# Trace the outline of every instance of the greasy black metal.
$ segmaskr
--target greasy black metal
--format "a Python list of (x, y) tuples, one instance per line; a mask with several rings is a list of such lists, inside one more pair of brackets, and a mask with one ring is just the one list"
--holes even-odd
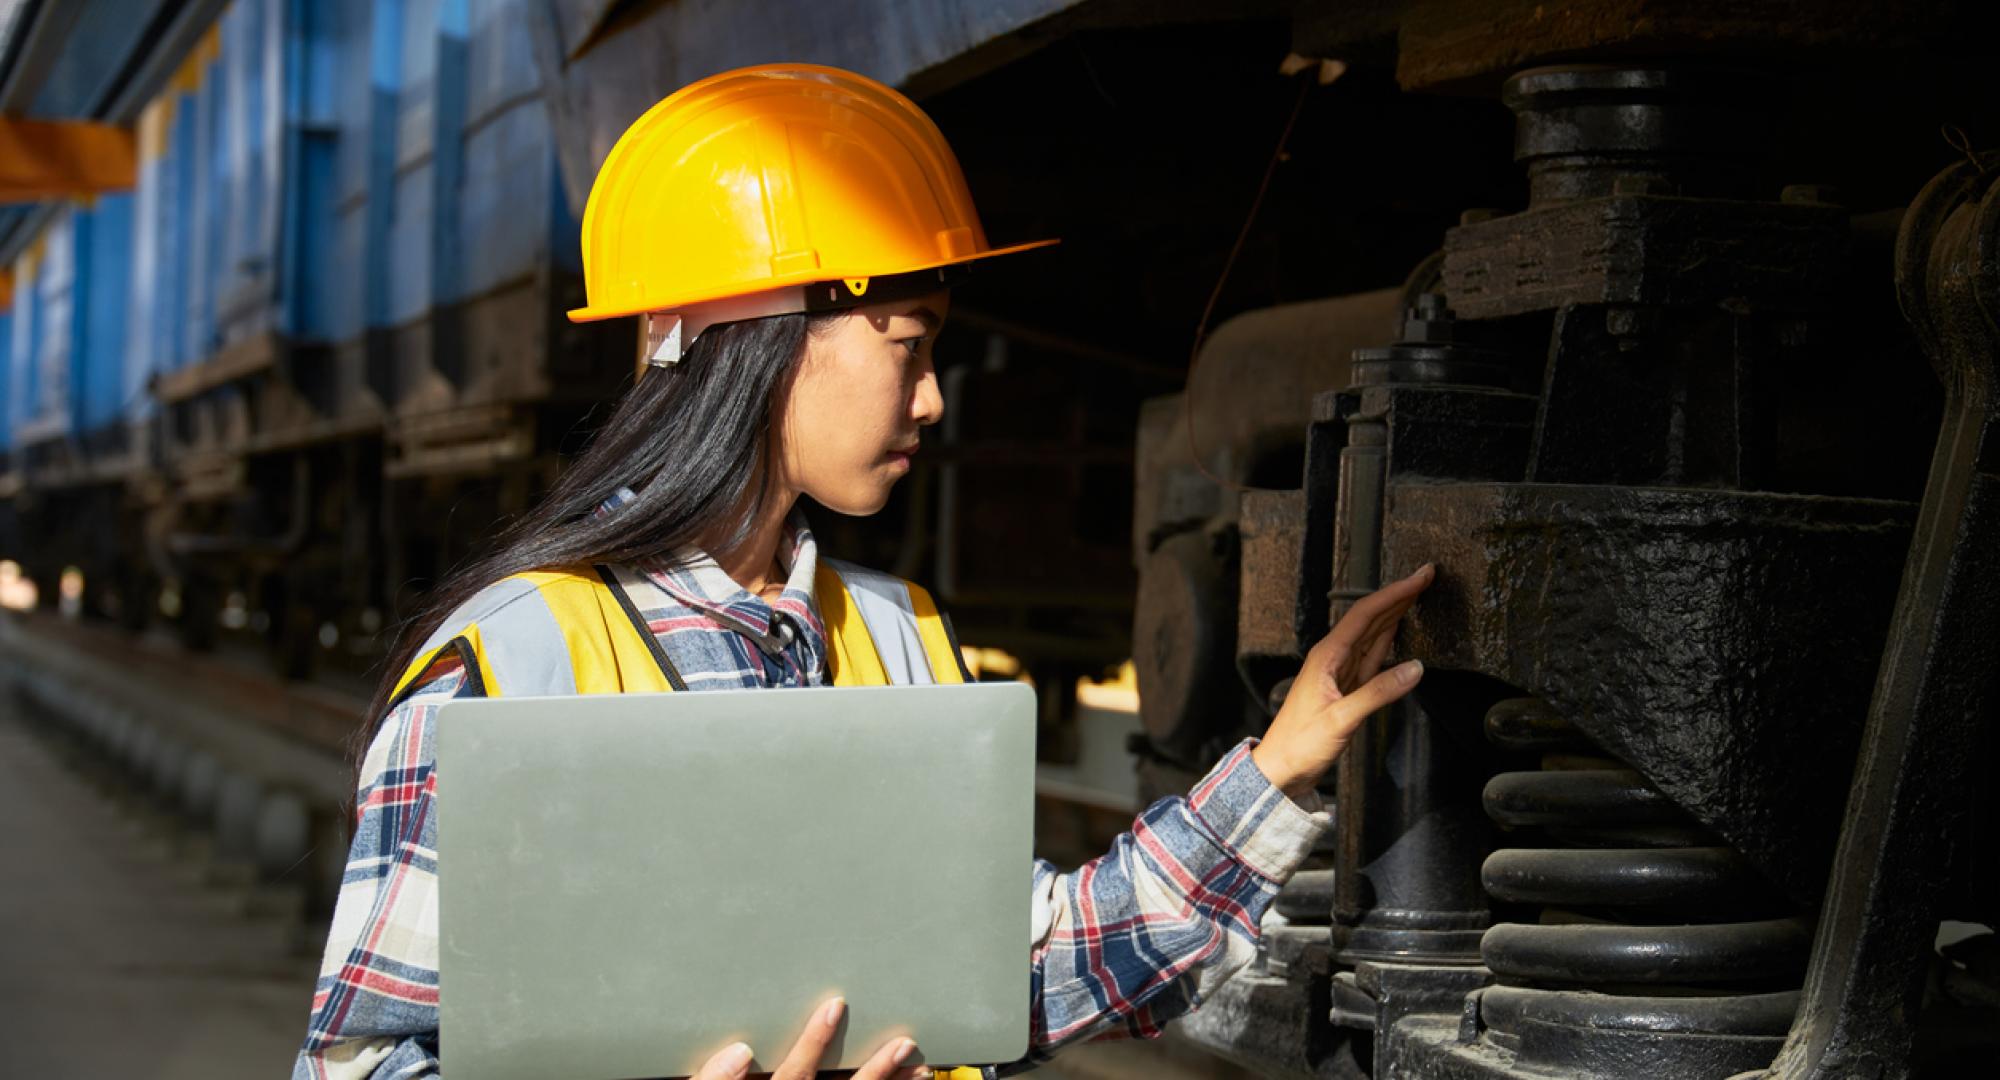
[(1698, 1076), (1757, 1066), (1775, 1053), (1796, 1006), (1811, 931), (1749, 861), (1690, 823), (1688, 814), (1634, 771), (1571, 741), (1581, 735), (1544, 702), (1512, 697), (1487, 710), (1486, 730), (1498, 744), (1543, 751), (1541, 771), (1500, 773), (1486, 787), (1486, 809), (1519, 839), (1488, 856), (1481, 876), (1496, 902), (1540, 908), (1533, 921), (1497, 923), (1482, 939), (1482, 959), (1498, 981), (1471, 1004), (1460, 1036), (1468, 1043), (1515, 1054), (1514, 1066), (1616, 1076), (1635, 1069), (1672, 1076)]
[[(1350, 1005), (1372, 1004), (1373, 1012), (1364, 1026), (1373, 1031), (1375, 1075), (1383, 1078), (1403, 1075), (1396, 1062), (1397, 1048), (1401, 1041), (1399, 1026), (1408, 1016), (1460, 1011), (1468, 994), (1479, 992), (1491, 982), (1491, 974), (1479, 966), (1376, 962), (1363, 962), (1351, 974), (1351, 985), (1360, 997), (1348, 999)], [(1340, 986), (1336, 981), (1335, 1005), (1341, 1004)]]
[(1898, 238), (1896, 280), (1902, 308), (1946, 390), (1946, 411), (1873, 696), (1800, 1015), (1770, 1074), (1784, 1078), (1897, 1077), (1907, 1074), (1912, 1032), (1942, 891), (1966, 819), (1978, 732), (1994, 723), (2000, 635), (2000, 335), (2000, 152), (1944, 170), (1926, 186), (1907, 212)]
[(1491, 897), (1509, 902), (1560, 906), (1585, 895), (1597, 906), (1659, 906), (1698, 910), (1716, 906), (1732, 907), (1742, 903), (1742, 896), (1768, 887), (1766, 881), (1739, 855), (1725, 846), (1633, 849), (1503, 849), (1488, 857), (1482, 869), (1482, 880)]
[[(1849, 482), (1870, 469), (1868, 447), (1905, 441), (1895, 405), (1874, 421), (1827, 423), (1824, 402), (1866, 395), (1855, 356), (1894, 357), (1901, 331), (1859, 311), (1879, 279), (1856, 271), (1848, 212), (1761, 171), (1757, 81), (1737, 74), (1572, 67), (1523, 73), (1509, 85), (1519, 157), (1531, 177), (1528, 209), (1516, 214), (1470, 214), (1448, 232), (1437, 272), (1413, 293), (1405, 341), (1356, 353), (1355, 384), (1321, 420), (1347, 420), (1338, 485), (1310, 475), (1304, 491), (1264, 501), (1258, 568), (1331, 550), (1330, 616), (1377, 583), (1435, 561), (1440, 577), (1406, 624), (1398, 654), (1422, 657), (1428, 676), (1401, 711), (1370, 719), (1340, 763), (1329, 1017), (1371, 1051), (1377, 1078), (1720, 1077), (1767, 1064), (1784, 1044), (1917, 508), (1912, 471), (1880, 470), (1885, 482)], [(1441, 947), (1480, 909), (1457, 873), (1468, 856), (1483, 863), (1497, 921), (1476, 961)], [(1284, 590), (1246, 582), (1242, 595), (1267, 597), (1272, 632), (1237, 657), (1253, 689), (1251, 653), (1277, 655), (1296, 610)], [(1510, 837), (1492, 857), (1455, 817), (1470, 777), (1486, 789), (1495, 824)], [(1325, 882), (1317, 878), (1285, 907), (1312, 918)], [(1394, 972), (1406, 1007), (1392, 1009), (1381, 973)], [(1312, 528), (1334, 528), (1325, 548), (1304, 539)], [(1855, 1039), (1866, 1039), (1864, 1009), (1853, 1010)], [(1470, 745), (1487, 716), (1492, 745)]]
[(1279, 912), (1295, 924), (1303, 922), (1325, 924), (1331, 911), (1334, 892), (1334, 874), (1332, 870), (1316, 869), (1296, 871), (1281, 891), (1274, 905)]
[(1458, 1017), (1421, 1015), (1410, 1017), (1397, 1028), (1392, 1071), (1376, 1070), (1378, 1080), (1609, 1080), (1703, 1080), (1726, 1077), (1767, 1060), (1783, 1039), (1775, 1036), (1713, 1034), (1677, 1039), (1649, 1029), (1632, 1031), (1539, 1019), (1526, 1023), (1520, 1035), (1495, 1038), (1489, 1031), (1462, 1040), (1463, 1021)]
[(1536, 693), (1805, 905), (1824, 888), (1844, 782), (1851, 772), (1871, 663), (1884, 636), (1913, 509), (1905, 503), (1709, 490), (1573, 485), (1423, 483), (1395, 486), (1383, 538), (1388, 578), (1432, 559), (1440, 578), (1405, 624), (1405, 647), (1432, 667), (1475, 671)]
[(1511, 359), (1504, 351), (1463, 342), (1454, 316), (1441, 293), (1421, 294), (1408, 313), (1401, 340), (1384, 347), (1355, 349), (1352, 370), (1353, 386), (1358, 387), (1402, 383), (1508, 387), (1513, 379)]
[(1792, 1023), (1800, 993), (1793, 991), (1708, 997), (1611, 995), (1573, 991), (1536, 991), (1496, 985), (1481, 993), (1478, 1007), (1482, 1023), (1499, 1030), (1520, 1031), (1533, 1022), (1564, 1024), (1573, 1026), (1673, 1033), (1783, 1036)]
[(1487, 738), (1498, 747), (1514, 750), (1540, 751), (1594, 749), (1586, 738), (1544, 702), (1534, 696), (1501, 700), (1488, 710), (1485, 720)]
[[(1489, 915), (1486, 897), (1471, 869), (1487, 849), (1490, 826), (1479, 809), (1477, 763), (1455, 753), (1444, 727), (1463, 720), (1454, 713), (1480, 714), (1488, 702), (1474, 704), (1434, 686), (1367, 720), (1337, 765), (1337, 814), (1343, 825), (1336, 854), (1332, 942), (1340, 961), (1473, 962)], [(1341, 455), (1333, 538), (1332, 620), (1381, 583), (1380, 540), (1387, 483), (1396, 474), (1424, 472), (1426, 462), (1453, 465), (1479, 458), (1464, 453), (1466, 436), (1518, 447), (1526, 439), (1526, 410), (1495, 426), (1463, 422), (1497, 406), (1519, 405), (1518, 397), (1499, 391), (1512, 379), (1505, 353), (1465, 341), (1442, 297), (1426, 294), (1409, 313), (1402, 340), (1386, 348), (1355, 351), (1356, 402), (1348, 415), (1347, 444)]]
[(1502, 773), (1488, 782), (1485, 792), (1486, 812), (1501, 824), (1513, 826), (1559, 824), (1583, 821), (1599, 825), (1648, 824), (1685, 817), (1664, 794), (1648, 786), (1639, 774), (1626, 768)]
[(1748, 194), (1749, 164), (1768, 133), (1771, 118), (1759, 108), (1761, 79), (1747, 73), (1694, 67), (1665, 70), (1592, 65), (1573, 65), (1527, 69), (1506, 80), (1501, 99), (1516, 115), (1515, 159), (1524, 165), (1530, 184), (1530, 207), (1616, 194), (1635, 185), (1702, 197), (1741, 197)]
[(1758, 982), (1803, 975), (1811, 933), (1800, 919), (1780, 919), (1751, 922), (1662, 926), (1497, 924), (1486, 932), (1480, 951), (1486, 964), (1499, 978), (1582, 986), (1607, 984), (1670, 985)]
[(1717, 307), (1651, 309), (1591, 304), (1565, 306), (1557, 312), (1543, 398), (1527, 479), (1540, 482), (1722, 487), (1757, 490), (1773, 472), (1769, 418), (1777, 392), (1778, 344), (1754, 322)]

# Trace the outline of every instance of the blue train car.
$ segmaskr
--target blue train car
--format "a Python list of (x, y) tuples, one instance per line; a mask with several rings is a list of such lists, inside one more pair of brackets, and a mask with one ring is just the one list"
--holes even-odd
[(37, 242), (14, 263), (16, 309), (10, 314), (8, 340), (7, 436), (16, 466), (28, 477), (50, 484), (74, 483), (127, 461), (134, 450), (128, 408), (132, 398), (125, 373), (126, 310), (131, 280), (132, 197), (123, 193), (61, 207), (50, 216)]
[[(563, 192), (524, 0), (385, 0), (348, 4), (266, 0), (148, 9), (101, 0), (73, 8), (70, 22), (37, 8), (32, 32), (57, 50), (56, 74), (119, 100), (137, 149), (131, 190), (0, 214), (0, 252), (12, 245), (17, 304), (7, 318), (0, 423), (10, 468), (1, 482), (63, 504), (62, 513), (36, 512), (10, 544), (38, 578), (85, 565), (89, 607), (138, 621), (169, 616), (198, 644), (232, 628), (264, 633), (297, 671), (326, 649), (364, 654), (397, 582), (433, 572), (472, 542), (481, 523), (521, 506), (557, 465), (556, 443), (629, 372), (629, 328), (571, 328), (561, 313), (581, 302), (575, 216)], [(455, 524), (391, 510), (427, 498), (442, 484), (490, 512)], [(159, 56), (131, 34), (104, 35), (121, 11), (163, 34)], [(136, 93), (120, 73), (150, 66), (153, 84)], [(51, 114), (91, 115), (80, 89)]]

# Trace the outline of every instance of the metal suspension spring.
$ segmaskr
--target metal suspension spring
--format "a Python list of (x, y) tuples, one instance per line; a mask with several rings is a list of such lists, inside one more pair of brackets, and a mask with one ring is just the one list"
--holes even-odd
[(1793, 1020), (1812, 932), (1754, 866), (1691, 818), (1638, 773), (1607, 756), (1537, 698), (1501, 701), (1486, 716), (1487, 738), (1504, 748), (1541, 753), (1541, 770), (1499, 774), (1484, 789), (1487, 814), (1522, 841), (1542, 844), (1499, 849), (1486, 860), (1481, 873), (1486, 890), (1498, 903), (1539, 908), (1537, 921), (1498, 922), (1481, 939), (1482, 958), (1499, 983), (1480, 993), (1480, 1020), (1500, 1041), (1520, 1048), (1524, 1032), (1549, 1052), (1551, 1030), (1573, 1033), (1558, 1056), (1569, 1062), (1597, 1056), (1582, 1044), (1623, 1041), (1615, 1057), (1629, 1066), (1671, 1067), (1724, 1065), (1721, 1059), (1766, 1062)]

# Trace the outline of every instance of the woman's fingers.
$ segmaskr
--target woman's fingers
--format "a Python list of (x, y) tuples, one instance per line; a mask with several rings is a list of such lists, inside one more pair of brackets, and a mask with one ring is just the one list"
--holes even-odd
[(1381, 588), (1360, 600), (1341, 619), (1326, 637), (1340, 657), (1329, 671), (1340, 692), (1344, 693), (1373, 676), (1387, 656), (1400, 622), (1435, 577), (1432, 564), (1426, 564), (1415, 573)]
[(746, 1044), (738, 1042), (720, 1051), (705, 1062), (690, 1080), (740, 1080), (747, 1075), (749, 1065), (753, 1056), (751, 1048)]
[(1355, 691), (1345, 696), (1329, 710), (1329, 723), (1319, 736), (1324, 740), (1319, 750), (1323, 762), (1322, 769), (1330, 767), (1351, 741), (1353, 734), (1371, 715), (1406, 696), (1422, 678), (1421, 661), (1411, 660), (1374, 676)]
[(1369, 647), (1348, 683), (1354, 685), (1364, 682), (1374, 677), (1381, 669), (1394, 642), (1394, 628), (1393, 624), (1388, 631), (1378, 636)]
[[(769, 1076), (774, 1080), (812, 1080), (820, 1075), (820, 1068), (826, 1049), (840, 1025), (845, 1006), (844, 998), (836, 997), (821, 1003), (786, 1057)], [(840, 1074), (858, 1080), (921, 1080), (933, 1074), (929, 1066), (905, 1064), (917, 1053), (914, 1041), (906, 1037), (897, 1037), (881, 1047), (860, 1069)], [(712, 1056), (689, 1080), (744, 1080), (754, 1053), (748, 1045), (738, 1042)]]
[(1434, 565), (1427, 563), (1411, 575), (1385, 585), (1359, 600), (1340, 620), (1332, 632), (1352, 644), (1371, 637), (1384, 626), (1392, 623), (1408, 609), (1435, 577)]
[(843, 998), (834, 997), (820, 1004), (785, 1058), (771, 1074), (772, 1080), (810, 1080), (817, 1075), (828, 1044), (839, 1027), (845, 1004)]
[(1368, 716), (1401, 699), (1414, 689), (1422, 677), (1423, 667), (1421, 661), (1410, 660), (1374, 676), (1355, 691), (1345, 696), (1338, 705), (1341, 713), (1338, 724), (1350, 731)]
[(916, 1047), (914, 1041), (904, 1036), (891, 1040), (876, 1051), (864, 1065), (853, 1073), (853, 1080), (902, 1080), (909, 1074), (921, 1076), (929, 1071), (927, 1066), (906, 1067), (906, 1063), (916, 1054)]

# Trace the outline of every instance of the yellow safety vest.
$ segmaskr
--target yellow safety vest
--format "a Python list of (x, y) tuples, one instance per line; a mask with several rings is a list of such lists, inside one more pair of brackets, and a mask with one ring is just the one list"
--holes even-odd
[[(420, 676), (442, 658), (457, 657), (487, 696), (536, 696), (571, 693), (659, 692), (685, 688), (639, 612), (655, 605), (657, 586), (640, 574), (598, 566), (593, 572), (537, 571), (514, 575), (481, 592), (446, 619), (400, 678), (392, 705), (423, 683)], [(969, 682), (955, 640), (927, 591), (911, 582), (850, 564), (822, 559), (817, 566), (814, 596), (827, 632), (827, 663), (832, 684), (840, 686)], [(944, 1080), (980, 1080), (981, 1069), (936, 1069)]]
[[(398, 681), (396, 701), (421, 683), (420, 676), (446, 655), (462, 660), (487, 697), (665, 691), (684, 688), (639, 611), (659, 605), (657, 586), (641, 574), (599, 566), (591, 572), (556, 570), (516, 574), (482, 591), (444, 621)], [(814, 595), (827, 631), (827, 661), (832, 684), (839, 686), (951, 683), (967, 681), (959, 650), (928, 592), (913, 582), (824, 558), (817, 567)]]

